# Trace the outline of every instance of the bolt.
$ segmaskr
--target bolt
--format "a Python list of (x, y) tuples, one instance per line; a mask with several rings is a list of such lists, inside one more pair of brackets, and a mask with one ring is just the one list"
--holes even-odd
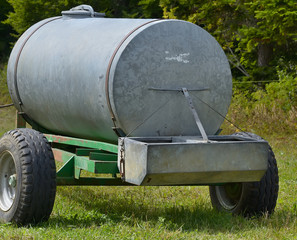
[(14, 188), (14, 186), (15, 188), (17, 183), (16, 174), (13, 175), (12, 174), (9, 178), (8, 182), (10, 186)]

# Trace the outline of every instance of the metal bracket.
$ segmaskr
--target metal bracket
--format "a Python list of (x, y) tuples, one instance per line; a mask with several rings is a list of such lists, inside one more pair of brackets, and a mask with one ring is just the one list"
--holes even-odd
[(125, 137), (126, 135), (122, 129), (118, 127), (112, 127), (112, 130), (116, 133), (118, 137)]
[(120, 175), (122, 180), (124, 181), (125, 179), (125, 150), (124, 139), (122, 139), (124, 138), (120, 139), (120, 144), (119, 142), (120, 150), (120, 167), (119, 165), (120, 169), (119, 169), (120, 171)]
[(202, 136), (203, 140), (208, 141), (208, 138), (203, 126), (197, 112), (194, 107), (192, 100), (187, 89), (188, 88), (182, 88), (182, 92), (183, 92), (186, 99), (188, 103), (190, 109), (194, 117), (195, 121)]

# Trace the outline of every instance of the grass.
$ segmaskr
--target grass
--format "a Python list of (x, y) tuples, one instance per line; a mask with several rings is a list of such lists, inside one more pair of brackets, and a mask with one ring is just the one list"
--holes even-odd
[(14, 116), (16, 112), (16, 111), (14, 107), (9, 107), (11, 108), (0, 109), (0, 136), (1, 136), (7, 131), (15, 128), (15, 125)]
[[(279, 127), (275, 126), (275, 131), (266, 131), (253, 122), (249, 120), (250, 116), (242, 117), (242, 110), (233, 104), (230, 109), (234, 114), (228, 117), (245, 130), (248, 129), (264, 137), (271, 145), (278, 161), (280, 184), (279, 198), (274, 214), (269, 217), (265, 215), (261, 217), (248, 219), (239, 216), (235, 216), (225, 213), (219, 213), (212, 209), (207, 187), (91, 187), (58, 187), (54, 208), (49, 221), (35, 226), (17, 227), (12, 224), (0, 224), (0, 239), (229, 239), (297, 239), (297, 180), (296, 176), (297, 170), (297, 131), (285, 132)], [(14, 108), (0, 109), (0, 135), (9, 130), (14, 128), (14, 118), (15, 112)], [(1, 71), (0, 80), (0, 105), (9, 102), (6, 90), (3, 71)], [(225, 121), (223, 134), (229, 134), (235, 131), (234, 127)]]
[(11, 101), (8, 91), (6, 79), (7, 65), (0, 62), (0, 105), (4, 104)]
[[(264, 136), (272, 145), (278, 161), (280, 181), (280, 188), (278, 202), (273, 216), (263, 216), (258, 218), (246, 219), (240, 216), (232, 216), (226, 213), (218, 213), (212, 208), (208, 194), (208, 187), (99, 187), (58, 187), (55, 205), (49, 221), (38, 225), (19, 228), (11, 224), (0, 224), (0, 238), (5, 239), (128, 239), (265, 239), (296, 239), (297, 233), (297, 182), (296, 178), (297, 166), (296, 158), (297, 154), (297, 135), (283, 136), (279, 134), (270, 134)], [(5, 131), (13, 128), (14, 116), (14, 109), (0, 109), (1, 126), (1, 134)], [(225, 122), (225, 127), (229, 132), (228, 125)]]

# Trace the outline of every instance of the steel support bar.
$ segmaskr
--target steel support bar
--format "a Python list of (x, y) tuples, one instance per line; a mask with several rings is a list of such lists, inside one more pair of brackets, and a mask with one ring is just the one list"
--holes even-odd
[[(136, 185), (126, 182), (122, 181), (121, 178), (93, 178), (83, 177), (79, 179), (77, 179), (66, 177), (61, 177), (57, 178), (57, 185), (60, 186), (134, 186)], [(182, 184), (178, 185), (178, 184), (171, 186), (222, 186), (225, 184), (223, 183), (211, 183), (207, 184)], [(166, 186), (168, 185), (163, 185)]]
[(26, 128), (26, 122), (22, 115), (17, 111), (16, 112), (16, 118), (15, 122), (16, 128)]
[(78, 179), (73, 178), (69, 177), (61, 177), (57, 178), (57, 185), (60, 186), (74, 185), (85, 186), (118, 186), (123, 185), (125, 186), (134, 185), (126, 182), (124, 182), (120, 179), (122, 178), (94, 178), (82, 177)]
[(61, 159), (59, 160), (64, 162), (64, 164), (57, 173), (57, 185), (106, 185), (110, 186), (117, 185), (131, 185), (122, 182), (120, 178), (115, 177), (107, 178), (100, 178), (80, 177), (81, 170), (85, 170), (89, 172), (98, 173), (111, 173), (114, 177), (119, 172), (117, 166), (117, 162), (113, 161), (96, 161), (90, 160), (86, 157), (77, 156), (72, 153), (58, 149), (54, 149), (54, 154), (56, 159), (57, 154)]
[(182, 88), (182, 90), (187, 101), (190, 109), (194, 117), (195, 121), (202, 136), (203, 140), (208, 141), (208, 138), (203, 126), (197, 112), (194, 107), (192, 100), (187, 89), (186, 88)]
[(107, 161), (117, 161), (117, 155), (115, 154), (109, 154), (103, 153), (91, 152), (89, 156), (91, 160), (97, 160), (102, 161), (100, 160)]
[[(111, 157), (111, 156), (107, 155), (107, 159), (105, 161), (104, 156), (103, 154), (99, 155), (101, 156), (100, 160), (91, 160), (87, 157), (82, 156), (78, 156), (73, 153), (58, 149), (53, 149), (54, 157), (55, 155), (55, 160), (62, 162), (66, 164), (72, 159), (73, 159), (74, 163), (74, 169), (86, 170), (86, 171), (94, 173), (109, 173), (114, 174), (119, 173), (117, 165), (117, 161), (111, 161)], [(115, 157), (113, 156), (112, 156), (113, 159)], [(92, 155), (91, 153), (90, 156)]]
[(69, 152), (54, 148), (52, 148), (52, 151), (54, 155), (55, 160), (60, 162), (64, 163), (68, 162), (70, 158), (74, 157), (76, 155), (73, 153)]
[(79, 156), (89, 156), (91, 152), (94, 153), (107, 153), (106, 151), (100, 150), (91, 149), (81, 148), (76, 148), (76, 155)]
[(118, 153), (118, 146), (116, 145), (103, 142), (88, 140), (76, 138), (61, 136), (48, 134), (44, 134), (47, 138), (49, 142), (64, 144), (81, 147), (92, 148), (107, 151), (107, 152)]
[(58, 171), (56, 175), (57, 179), (60, 178), (66, 177), (67, 178), (74, 178), (74, 156), (73, 156), (69, 158), (67, 162), (65, 162), (65, 163)]

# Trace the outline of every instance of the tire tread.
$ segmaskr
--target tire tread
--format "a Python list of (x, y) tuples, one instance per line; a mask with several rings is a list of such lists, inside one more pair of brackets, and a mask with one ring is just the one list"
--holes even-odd
[(27, 129), (23, 128), (9, 131), (2, 137), (11, 137), (18, 147), (19, 159), (21, 167), (20, 196), (17, 208), (11, 222), (21, 225), (32, 224), (48, 220), (53, 208), (56, 191), (56, 171), (54, 157), (50, 145), (45, 137), (39, 132), (32, 129)]
[[(242, 197), (239, 204), (235, 209), (230, 211), (234, 214), (242, 214), (247, 217), (256, 216), (264, 214), (272, 214), (275, 208), (278, 196), (279, 186), (279, 181), (277, 163), (273, 152), (271, 147), (269, 145), (268, 164), (268, 168), (265, 174), (259, 182), (255, 182), (243, 183), (243, 188)], [(216, 193), (215, 186), (210, 186), (209, 188), (211, 200), (213, 207), (219, 210), (226, 211), (220, 204), (217, 198)], [(234, 134), (235, 135), (245, 137), (249, 137), (253, 139), (264, 140), (255, 134), (243, 132)]]

